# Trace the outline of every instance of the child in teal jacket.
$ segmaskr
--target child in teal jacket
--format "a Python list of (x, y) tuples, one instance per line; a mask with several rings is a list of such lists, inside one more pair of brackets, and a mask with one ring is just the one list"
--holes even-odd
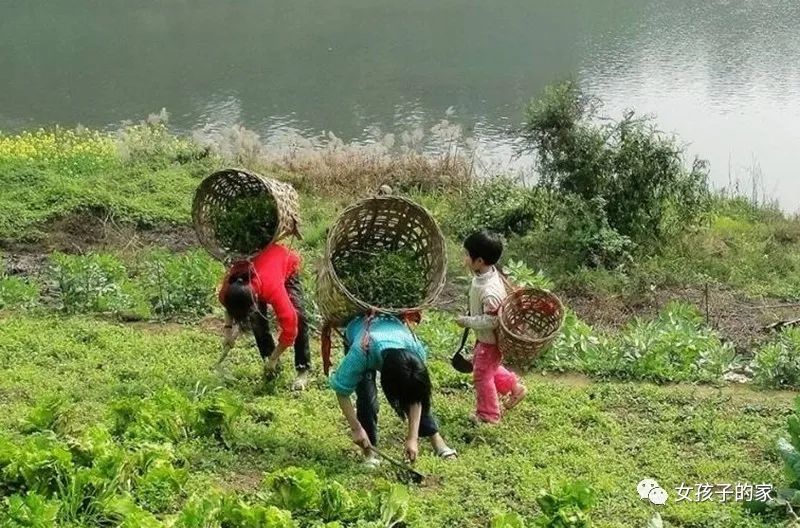
[[(431, 411), (431, 382), (426, 365), (427, 351), (425, 347), (399, 318), (385, 315), (371, 317), (361, 316), (354, 319), (347, 326), (344, 335), (346, 355), (330, 379), (330, 385), (336, 393), (339, 404), (350, 427), (353, 442), (362, 448), (368, 465), (375, 466), (379, 461), (369, 447), (377, 445), (378, 437), (377, 417), (379, 409), (375, 375), (380, 372), (381, 385), (384, 393), (391, 406), (400, 417), (408, 420), (405, 454), (408, 460), (414, 462), (418, 453), (418, 437), (427, 437), (438, 455), (444, 458), (456, 458), (456, 452), (447, 446), (439, 432), (437, 422)], [(356, 409), (352, 406), (351, 395), (356, 392)]]

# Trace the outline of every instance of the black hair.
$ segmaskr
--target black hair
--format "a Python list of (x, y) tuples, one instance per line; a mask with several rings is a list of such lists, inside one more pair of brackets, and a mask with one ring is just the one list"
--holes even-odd
[(245, 278), (240, 276), (232, 279), (229, 284), (227, 290), (223, 303), (228, 315), (238, 323), (245, 322), (254, 308), (254, 297), (250, 285)]
[(407, 417), (411, 406), (418, 403), (422, 405), (422, 415), (428, 413), (430, 409), (432, 388), (429, 374), (426, 365), (418, 356), (406, 349), (390, 349), (385, 351), (381, 371), (381, 385), (384, 393), (391, 406), (401, 418)]
[(489, 266), (494, 265), (499, 261), (503, 251), (503, 244), (499, 236), (486, 230), (480, 230), (469, 235), (464, 241), (463, 246), (473, 260), (480, 258)]

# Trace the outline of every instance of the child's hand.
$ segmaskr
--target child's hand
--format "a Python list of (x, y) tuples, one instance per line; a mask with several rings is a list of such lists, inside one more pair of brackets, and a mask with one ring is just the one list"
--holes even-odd
[(238, 336), (238, 328), (232, 326), (230, 327), (225, 327), (223, 333), (223, 345), (229, 348), (233, 347)]
[(405, 455), (407, 460), (412, 463), (415, 462), (418, 455), (418, 440), (415, 438), (407, 438), (405, 445)]
[(367, 434), (363, 427), (359, 427), (359, 429), (355, 430), (351, 430), (351, 436), (352, 440), (357, 446), (361, 447), (365, 451), (369, 449), (371, 445), (371, 443)]

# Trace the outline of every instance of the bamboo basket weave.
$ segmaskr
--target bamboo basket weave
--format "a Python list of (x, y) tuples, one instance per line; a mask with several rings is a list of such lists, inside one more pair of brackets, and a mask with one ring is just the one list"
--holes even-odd
[(250, 197), (256, 195), (263, 195), (265, 200), (274, 200), (278, 218), (276, 230), (271, 241), (275, 241), (290, 235), (299, 236), (298, 194), (291, 185), (244, 169), (230, 168), (213, 173), (202, 181), (195, 193), (192, 210), (193, 224), (200, 242), (212, 256), (224, 262), (250, 257), (264, 247), (255, 247), (247, 254), (238, 253), (223, 245), (215, 233), (214, 217), (219, 211), (228, 209), (241, 197)]
[[(361, 200), (344, 210), (329, 231), (326, 242), (324, 259), (319, 268), (317, 284), (317, 303), (325, 321), (335, 326), (342, 326), (355, 315), (373, 312), (399, 315), (406, 312), (419, 310), (430, 305), (437, 299), (445, 284), (447, 264), (444, 237), (438, 225), (428, 211), (410, 200), (396, 196), (379, 196)], [(425, 270), (425, 295), (419, 305), (399, 308), (390, 308), (374, 306), (358, 298), (344, 286), (333, 265), (339, 259), (357, 251), (399, 250), (412, 250), (422, 263)]]
[(510, 293), (504, 300), (499, 310), (498, 345), (507, 364), (521, 370), (529, 370), (537, 358), (555, 339), (559, 334), (564, 321), (565, 313), (564, 307), (558, 297), (548, 291), (535, 288), (521, 288)]

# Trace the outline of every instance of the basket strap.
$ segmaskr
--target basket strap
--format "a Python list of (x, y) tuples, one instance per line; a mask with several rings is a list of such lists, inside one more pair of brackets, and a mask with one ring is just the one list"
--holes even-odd
[(369, 313), (365, 317), (365, 322), (362, 337), (360, 342), (362, 350), (365, 355), (368, 355), (370, 340), (369, 330), (372, 320), (377, 312), (373, 309), (370, 309)]
[(323, 371), (326, 376), (329, 374), (331, 363), (331, 358), (332, 340), (331, 336), (332, 330), (332, 325), (328, 322), (323, 325), (321, 332), (321, 355), (323, 367)]

